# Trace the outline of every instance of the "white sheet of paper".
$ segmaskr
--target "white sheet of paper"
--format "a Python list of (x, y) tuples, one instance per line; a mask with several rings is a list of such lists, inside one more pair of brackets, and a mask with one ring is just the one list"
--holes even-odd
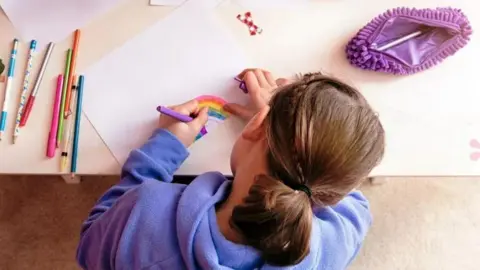
[(150, 5), (155, 6), (176, 6), (180, 5), (187, 0), (150, 0)]
[[(217, 19), (212, 8), (218, 1), (188, 1), (169, 16), (145, 31), (108, 55), (85, 72), (85, 92), (84, 111), (95, 128), (119, 162), (123, 163), (132, 149), (143, 144), (157, 125), (159, 114), (156, 110), (157, 105), (169, 105), (181, 103), (204, 94), (220, 96), (228, 101), (245, 102), (248, 98), (238, 87), (238, 83), (232, 78), (248, 65), (246, 57), (241, 49)], [(209, 152), (209, 162), (216, 164), (216, 168), (228, 168), (229, 160), (215, 152), (230, 149), (238, 133), (228, 137), (214, 140), (214, 130), (195, 143), (204, 142), (191, 151)], [(185, 173), (203, 171), (200, 165), (187, 160), (179, 173)], [(105, 104), (109, 104), (106, 111)]]
[[(310, 3), (312, 0), (224, 0), (220, 0), (221, 4), (224, 5), (235, 4), (247, 9), (264, 8), (280, 8), (293, 7)], [(180, 5), (187, 0), (150, 0), (150, 5), (169, 6), (176, 6)]]
[(312, 1), (310, 0), (232, 0), (230, 1), (236, 3), (236, 4), (248, 9), (263, 8), (286, 8), (293, 7), (306, 4)]
[(25, 41), (35, 39), (41, 44), (45, 44), (49, 42), (58, 42), (65, 38), (75, 30), (80, 28), (96, 17), (103, 14), (125, 0), (33, 0), (3, 0), (1, 6), (9, 19)]

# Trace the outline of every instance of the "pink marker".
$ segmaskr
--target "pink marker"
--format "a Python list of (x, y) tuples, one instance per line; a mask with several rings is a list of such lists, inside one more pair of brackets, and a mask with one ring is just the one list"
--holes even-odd
[(62, 93), (63, 81), (63, 75), (60, 74), (57, 79), (57, 86), (55, 95), (51, 126), (48, 138), (47, 147), (47, 157), (51, 158), (55, 156), (55, 152), (57, 145), (56, 137), (57, 133), (58, 126), (58, 122), (60, 110), (60, 106)]

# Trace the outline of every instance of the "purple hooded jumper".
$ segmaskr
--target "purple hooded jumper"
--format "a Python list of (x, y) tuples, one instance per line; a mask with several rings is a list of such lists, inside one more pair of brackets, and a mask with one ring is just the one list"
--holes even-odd
[(227, 240), (219, 230), (216, 217), (215, 205), (227, 198), (232, 183), (218, 172), (210, 172), (200, 175), (189, 185), (171, 183), (174, 173), (188, 156), (188, 150), (172, 134), (165, 130), (159, 128), (141, 148), (132, 151), (122, 170), (121, 180), (104, 194), (95, 205), (82, 227), (80, 241), (77, 252), (77, 260), (83, 269), (166, 269), (170, 270), (181, 269), (326, 269), (330, 270), (345, 269), (356, 255), (371, 223), (368, 201), (357, 190), (351, 193), (335, 206), (314, 210), (315, 217), (312, 221), (312, 231), (309, 255), (297, 265), (286, 267), (275, 267), (265, 263), (258, 251), (248, 246), (234, 243)]

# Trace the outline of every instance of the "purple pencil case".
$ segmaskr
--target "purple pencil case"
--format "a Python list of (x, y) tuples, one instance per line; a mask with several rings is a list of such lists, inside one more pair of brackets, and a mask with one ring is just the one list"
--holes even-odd
[(455, 53), (467, 44), (472, 33), (472, 29), (467, 18), (459, 9), (447, 8), (425, 9), (412, 9), (403, 7), (387, 11), (375, 18), (360, 30), (355, 37), (350, 40), (346, 47), (347, 58), (351, 64), (362, 69), (402, 75), (412, 74), (430, 68)]

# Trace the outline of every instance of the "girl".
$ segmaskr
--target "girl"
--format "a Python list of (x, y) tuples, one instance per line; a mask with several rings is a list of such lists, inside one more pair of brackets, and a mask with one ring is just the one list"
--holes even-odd
[(189, 185), (171, 183), (174, 173), (188, 156), (187, 147), (191, 145), (207, 119), (207, 111), (198, 109), (195, 100), (172, 108), (181, 113), (198, 115), (191, 123), (183, 123), (162, 115), (158, 129), (143, 147), (132, 151), (122, 170), (121, 181), (110, 189), (99, 201), (83, 224), (77, 258), (84, 269), (323, 269), (345, 269), (356, 255), (371, 223), (368, 201), (356, 189), (380, 160), (384, 151), (384, 131), (377, 117), (360, 93), (353, 88), (335, 79), (318, 74), (310, 74), (295, 82), (289, 84), (282, 80), (275, 81), (269, 72), (256, 69), (245, 71), (240, 75), (246, 83), (252, 105), (246, 108), (236, 104), (228, 104), (225, 109), (248, 121), (231, 154), (231, 164), (234, 180), (230, 181), (218, 172), (208, 172), (199, 176)]

